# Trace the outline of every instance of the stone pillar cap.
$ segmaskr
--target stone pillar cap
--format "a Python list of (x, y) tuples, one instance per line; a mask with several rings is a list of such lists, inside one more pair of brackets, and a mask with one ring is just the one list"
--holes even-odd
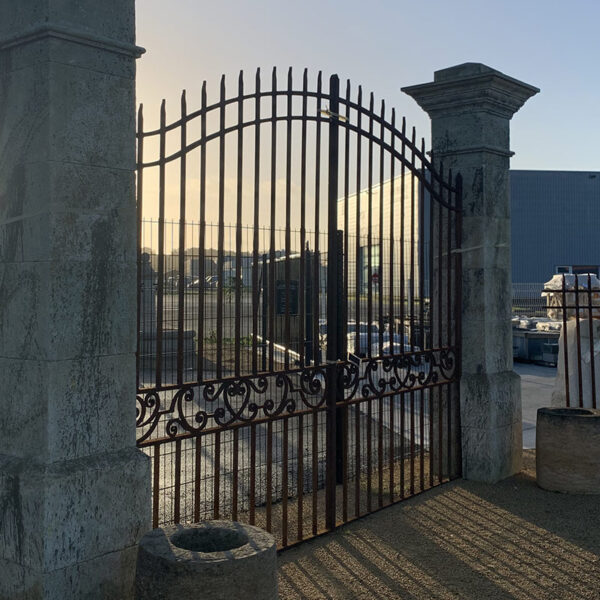
[(540, 92), (539, 88), (515, 79), (481, 63), (465, 63), (434, 72), (434, 82), (400, 88), (403, 92), (410, 96), (432, 117), (463, 112), (466, 107), (471, 111), (480, 110), (510, 119), (515, 112), (532, 96)]

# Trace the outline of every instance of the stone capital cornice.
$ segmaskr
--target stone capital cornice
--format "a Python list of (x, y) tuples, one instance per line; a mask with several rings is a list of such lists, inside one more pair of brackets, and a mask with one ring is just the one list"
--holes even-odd
[(121, 41), (63, 24), (48, 22), (43, 24), (36, 25), (16, 35), (0, 40), (0, 51), (5, 50), (47, 38), (53, 38), (97, 48), (138, 59), (146, 50), (134, 44)]
[(468, 154), (486, 153), (495, 155), (506, 158), (510, 158), (516, 154), (512, 151), (500, 147), (489, 145), (481, 145), (478, 146), (462, 148), (458, 148), (450, 150), (436, 150), (435, 153), (429, 153), (435, 156), (436, 160), (442, 160), (448, 156), (452, 156)]
[(402, 91), (410, 96), (429, 114), (431, 118), (468, 112), (482, 112), (509, 119), (517, 112), (530, 97), (538, 93), (539, 89), (479, 63), (467, 63), (435, 72), (433, 82), (402, 88)]

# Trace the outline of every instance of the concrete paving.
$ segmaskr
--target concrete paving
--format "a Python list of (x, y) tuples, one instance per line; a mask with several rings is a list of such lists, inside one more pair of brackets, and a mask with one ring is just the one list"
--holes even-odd
[(519, 374), (521, 378), (522, 415), (523, 431), (523, 448), (530, 449), (535, 448), (535, 433), (537, 409), (546, 406), (550, 406), (550, 400), (554, 384), (557, 369), (554, 367), (544, 366), (526, 363), (519, 363), (515, 362), (514, 367), (515, 372)]

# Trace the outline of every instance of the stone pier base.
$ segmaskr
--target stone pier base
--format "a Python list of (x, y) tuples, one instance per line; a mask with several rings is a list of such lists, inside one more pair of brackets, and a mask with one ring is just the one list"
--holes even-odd
[[(132, 597), (138, 539), (148, 528), (148, 501), (150, 490), (147, 456), (134, 449), (44, 465), (37, 464), (29, 460), (0, 456), (0, 541), (3, 551), (0, 561), (0, 599), (38, 600), (43, 599), (122, 599)], [(125, 472), (127, 476), (126, 486), (122, 477)]]

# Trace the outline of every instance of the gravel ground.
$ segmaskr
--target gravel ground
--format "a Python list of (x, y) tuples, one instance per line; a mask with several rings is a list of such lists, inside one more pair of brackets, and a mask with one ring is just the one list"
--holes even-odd
[(600, 599), (600, 498), (596, 496), (574, 496), (543, 491), (535, 484), (535, 455), (532, 449), (524, 452), (524, 469), (520, 474), (494, 485), (458, 480), (347, 525), (333, 533), (302, 544), (282, 553), (279, 558), (280, 600), (303, 599), (494, 599)]

